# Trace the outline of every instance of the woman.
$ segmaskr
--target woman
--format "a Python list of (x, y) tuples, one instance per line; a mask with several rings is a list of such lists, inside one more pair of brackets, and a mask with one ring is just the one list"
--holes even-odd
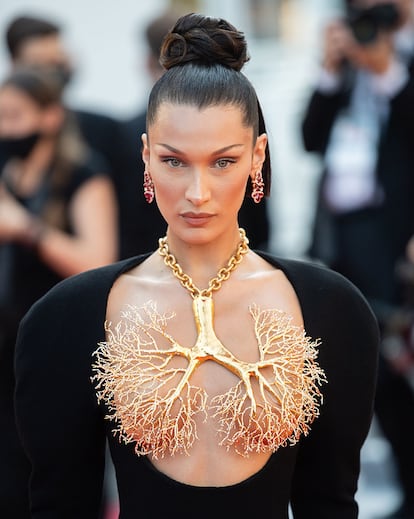
[[(258, 202), (269, 191), (270, 169), (263, 118), (252, 84), (239, 72), (247, 58), (244, 36), (225, 21), (193, 14), (181, 17), (166, 38), (160, 56), (166, 72), (152, 90), (148, 105), (147, 134), (143, 136), (144, 190), (148, 203), (155, 199), (169, 227), (156, 252), (87, 273), (63, 283), (32, 308), (20, 330), (17, 357), (17, 415), (23, 443), (32, 461), (31, 496), (34, 517), (96, 517), (101, 488), (105, 435), (108, 439), (116, 471), (122, 518), (149, 517), (270, 517), (287, 518), (289, 502), (296, 517), (356, 518), (358, 512), (354, 499), (359, 469), (359, 452), (370, 425), (377, 350), (377, 327), (371, 312), (357, 290), (338, 274), (304, 263), (277, 259), (250, 251), (244, 232), (238, 228), (237, 214), (246, 191)], [(32, 356), (32, 343), (42, 342), (41, 352)]]
[(0, 182), (0, 412), (4, 420), (1, 430), (0, 515), (7, 517), (28, 517), (26, 461), (17, 454), (18, 446), (13, 414), (13, 354), (19, 321), (34, 302), (65, 277), (115, 261), (117, 251), (115, 202), (112, 187), (99, 158), (87, 150), (62, 106), (60, 89), (55, 80), (39, 70), (22, 69), (12, 73), (0, 86), (0, 153), (2, 162)]

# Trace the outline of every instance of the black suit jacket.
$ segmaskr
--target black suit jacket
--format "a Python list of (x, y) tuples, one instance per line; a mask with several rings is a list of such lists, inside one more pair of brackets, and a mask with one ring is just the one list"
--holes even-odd
[[(407, 242), (414, 231), (414, 76), (413, 63), (409, 68), (409, 80), (402, 90), (390, 100), (388, 121), (382, 131), (379, 144), (376, 174), (385, 196), (382, 204), (372, 212), (372, 218), (380, 219), (384, 253), (388, 256), (388, 272), (381, 272), (382, 276), (394, 277), (394, 265), (398, 258), (404, 255)], [(354, 82), (351, 70), (341, 90), (335, 94), (329, 95), (316, 91), (312, 93), (302, 124), (303, 141), (307, 151), (317, 152), (324, 157), (333, 125), (341, 109), (348, 105)], [(329, 210), (324, 203), (322, 193), (326, 172), (325, 170), (321, 177), (320, 187), (311, 248), (311, 255), (331, 265), (336, 259), (337, 228), (336, 224), (340, 218)], [(367, 217), (367, 212), (348, 214), (351, 218)], [(378, 259), (373, 251), (371, 259), (373, 266)], [(355, 249), (359, 248), (356, 242)]]

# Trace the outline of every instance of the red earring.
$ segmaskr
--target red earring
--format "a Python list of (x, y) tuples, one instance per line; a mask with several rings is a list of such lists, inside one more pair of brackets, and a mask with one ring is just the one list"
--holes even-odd
[(252, 181), (252, 189), (251, 196), (254, 202), (258, 204), (262, 199), (264, 195), (264, 183), (261, 170), (257, 170), (255, 177)]
[(148, 203), (152, 203), (154, 199), (154, 186), (150, 175), (148, 171), (146, 169), (144, 172), (144, 181), (143, 185), (144, 189), (144, 196), (147, 202)]

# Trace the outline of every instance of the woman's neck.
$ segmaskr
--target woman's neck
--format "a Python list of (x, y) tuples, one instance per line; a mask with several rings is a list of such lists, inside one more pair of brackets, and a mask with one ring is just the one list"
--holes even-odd
[(206, 288), (210, 280), (216, 276), (218, 272), (222, 267), (226, 266), (231, 257), (234, 255), (241, 240), (241, 238), (237, 225), (234, 228), (212, 241), (198, 245), (186, 243), (168, 230), (167, 233), (167, 242), (170, 253), (173, 254), (184, 273), (191, 277), (195, 285), (200, 289)]

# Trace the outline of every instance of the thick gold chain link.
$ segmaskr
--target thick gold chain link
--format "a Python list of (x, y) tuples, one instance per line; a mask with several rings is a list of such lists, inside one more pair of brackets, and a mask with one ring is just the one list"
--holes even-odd
[(216, 276), (209, 281), (208, 288), (201, 290), (195, 286), (190, 276), (184, 273), (181, 267), (178, 263), (174, 255), (170, 253), (166, 236), (159, 239), (159, 247), (158, 252), (163, 258), (165, 263), (172, 271), (175, 277), (177, 277), (184, 288), (188, 290), (193, 298), (199, 296), (210, 297), (213, 291), (216, 291), (220, 289), (223, 282), (229, 278), (231, 273), (243, 259), (243, 257), (249, 250), (248, 244), (249, 242), (244, 229), (240, 228), (239, 231), (241, 240), (235, 253), (230, 259), (225, 267), (221, 268), (218, 272)]

